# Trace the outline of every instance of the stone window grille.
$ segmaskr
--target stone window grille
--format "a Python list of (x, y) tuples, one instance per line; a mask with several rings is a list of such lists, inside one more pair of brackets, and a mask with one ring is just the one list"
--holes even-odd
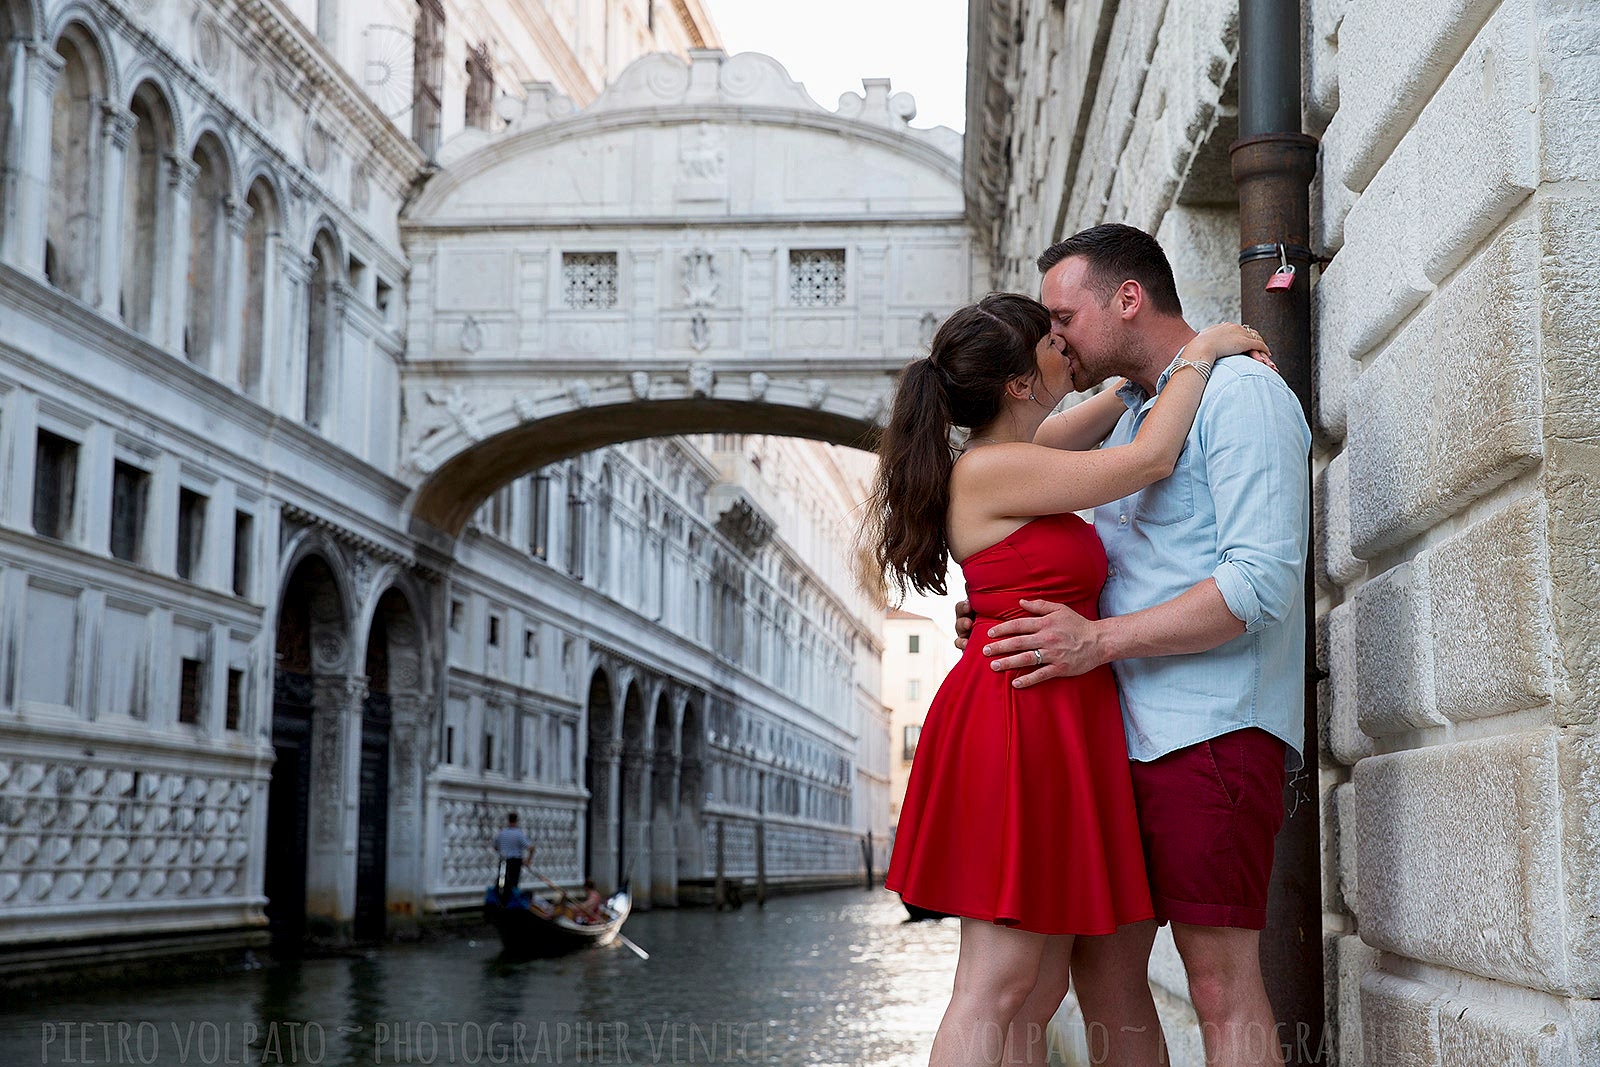
[(570, 309), (587, 310), (613, 308), (617, 306), (618, 280), (617, 254), (613, 253), (563, 253), (562, 268), (565, 306)]
[(845, 252), (842, 248), (825, 250), (791, 250), (789, 264), (790, 300), (792, 305), (798, 307), (834, 307), (844, 304), (846, 283)]

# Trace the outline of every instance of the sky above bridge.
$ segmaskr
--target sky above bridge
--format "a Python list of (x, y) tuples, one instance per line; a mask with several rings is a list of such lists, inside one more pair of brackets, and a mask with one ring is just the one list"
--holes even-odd
[(707, 5), (728, 52), (759, 51), (777, 57), (821, 105), (833, 110), (842, 92), (860, 92), (863, 77), (890, 77), (894, 91), (911, 92), (919, 107), (913, 126), (944, 126), (963, 131), (968, 0), (725, 0), (708, 0)]

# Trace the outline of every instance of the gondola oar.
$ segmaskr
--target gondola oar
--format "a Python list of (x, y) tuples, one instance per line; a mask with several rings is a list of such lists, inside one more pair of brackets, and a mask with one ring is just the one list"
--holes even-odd
[[(649, 960), (649, 953), (626, 936), (618, 929), (616, 933), (617, 939), (638, 956), (642, 960)], [(558, 892), (565, 895), (567, 891), (540, 872), (534, 871), (532, 872)]]

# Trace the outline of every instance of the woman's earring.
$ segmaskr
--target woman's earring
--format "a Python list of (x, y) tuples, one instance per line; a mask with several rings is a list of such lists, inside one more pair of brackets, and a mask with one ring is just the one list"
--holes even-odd
[(1034, 393), (1031, 389), (1027, 399), (1031, 402), (1037, 400)]

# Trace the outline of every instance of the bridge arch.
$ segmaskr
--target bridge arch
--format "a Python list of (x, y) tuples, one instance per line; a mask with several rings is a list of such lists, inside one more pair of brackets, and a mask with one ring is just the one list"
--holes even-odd
[(702, 51), (686, 62), (671, 55), (645, 56), (582, 112), (538, 86), (529, 94), (523, 115), (498, 135), (471, 130), (440, 151), (442, 166), (407, 211), (401, 225), (410, 260), (408, 354), (402, 369), (401, 475), (413, 488), (407, 507), (414, 520), (455, 536), (486, 497), (518, 476), (581, 452), (639, 438), (698, 432), (766, 433), (869, 448), (885, 415), (897, 370), (926, 344), (940, 318), (972, 296), (974, 257), (964, 201), (957, 133), (910, 127), (915, 103), (877, 79), (824, 110), (769, 56)]

